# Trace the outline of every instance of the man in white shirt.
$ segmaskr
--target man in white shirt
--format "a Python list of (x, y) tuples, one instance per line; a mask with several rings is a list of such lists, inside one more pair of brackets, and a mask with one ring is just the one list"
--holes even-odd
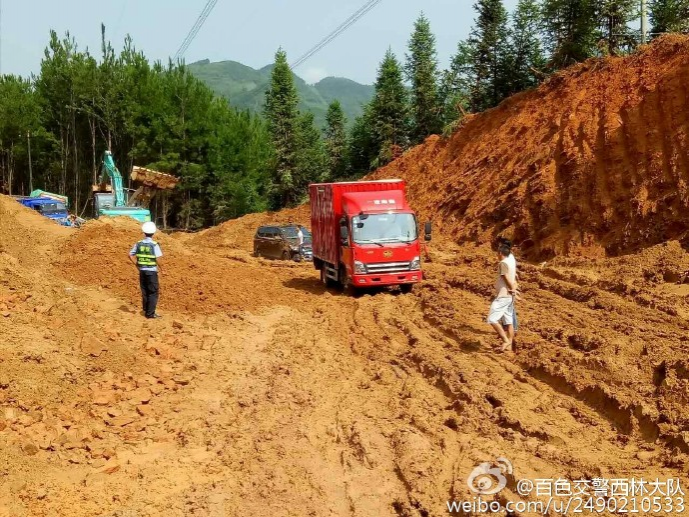
[(498, 276), (495, 283), (496, 293), (495, 299), (491, 304), (487, 321), (496, 331), (502, 342), (501, 351), (505, 352), (511, 350), (514, 333), (514, 302), (513, 297), (517, 290), (516, 269), (513, 264), (508, 258), (510, 254), (510, 247), (503, 243), (498, 246), (498, 256), (500, 261), (498, 267)]
[[(514, 269), (515, 273), (515, 279), (518, 285), (519, 277), (516, 259), (515, 259), (514, 255), (511, 250), (512, 248), (512, 242), (506, 238), (500, 237), (498, 239), (498, 245), (503, 244), (510, 248), (510, 254), (506, 259), (509, 263)], [(516, 305), (516, 301), (521, 299), (519, 296), (519, 291), (518, 286), (513, 298), (513, 331), (515, 335), (518, 330), (518, 325)], [(503, 329), (507, 331), (507, 327)]]
[(298, 225), (297, 228), (298, 229), (297, 234), (298, 244), (298, 248), (300, 259), (303, 259), (304, 234), (301, 225)]

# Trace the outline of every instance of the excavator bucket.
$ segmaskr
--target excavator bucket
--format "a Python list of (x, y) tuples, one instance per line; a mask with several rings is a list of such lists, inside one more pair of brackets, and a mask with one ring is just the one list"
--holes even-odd
[(131, 173), (131, 180), (136, 183), (141, 185), (159, 190), (171, 190), (175, 188), (180, 179), (172, 175), (155, 171), (142, 167), (134, 166)]
[(179, 182), (179, 178), (169, 174), (155, 171), (142, 167), (134, 166), (131, 173), (130, 179), (139, 186), (129, 199), (129, 206), (135, 206), (148, 207), (152, 199), (159, 190), (173, 190)]

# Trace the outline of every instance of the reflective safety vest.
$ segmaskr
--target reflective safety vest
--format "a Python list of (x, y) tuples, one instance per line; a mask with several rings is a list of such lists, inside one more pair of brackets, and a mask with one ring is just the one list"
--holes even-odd
[(155, 247), (158, 243), (141, 241), (137, 243), (135, 256), (137, 260), (137, 267), (156, 267), (157, 263), (155, 252)]

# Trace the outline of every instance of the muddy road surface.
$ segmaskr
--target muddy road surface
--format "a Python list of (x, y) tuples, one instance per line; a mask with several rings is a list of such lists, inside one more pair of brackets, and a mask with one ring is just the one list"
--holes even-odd
[[(0, 319), (2, 376), (0, 380), (0, 515), (49, 516), (447, 516), (447, 501), (474, 499), (466, 480), (479, 464), (506, 457), (514, 467), (496, 501), (541, 500), (516, 494), (518, 479), (678, 479), (686, 485), (687, 437), (687, 289), (674, 284), (673, 272), (685, 266), (687, 257), (677, 243), (661, 245), (634, 256), (603, 260), (565, 259), (522, 266), (524, 300), (519, 309), (521, 328), (515, 354), (496, 354), (496, 340), (484, 321), (492, 290), (493, 255), (488, 248), (435, 243), (425, 265), (428, 279), (409, 296), (387, 291), (352, 298), (323, 288), (309, 265), (252, 258), (250, 234), (263, 216), (254, 216), (196, 236), (160, 236), (167, 267), (162, 275), (161, 320), (147, 321), (140, 314), (136, 271), (126, 261), (127, 250), (139, 237), (137, 224), (119, 220), (90, 223), (79, 233), (64, 231), (2, 200), (6, 215), (0, 223)], [(38, 227), (29, 240), (25, 229)]]

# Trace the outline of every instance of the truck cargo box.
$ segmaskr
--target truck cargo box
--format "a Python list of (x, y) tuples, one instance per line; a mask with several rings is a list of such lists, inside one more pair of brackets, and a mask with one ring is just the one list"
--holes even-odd
[(358, 193), (396, 191), (404, 192), (405, 184), (404, 180), (382, 180), (378, 181), (370, 181), (312, 184), (310, 187), (311, 221), (313, 237), (313, 258), (335, 265), (339, 263), (341, 250), (339, 221), (344, 214), (343, 195), (350, 193)]

